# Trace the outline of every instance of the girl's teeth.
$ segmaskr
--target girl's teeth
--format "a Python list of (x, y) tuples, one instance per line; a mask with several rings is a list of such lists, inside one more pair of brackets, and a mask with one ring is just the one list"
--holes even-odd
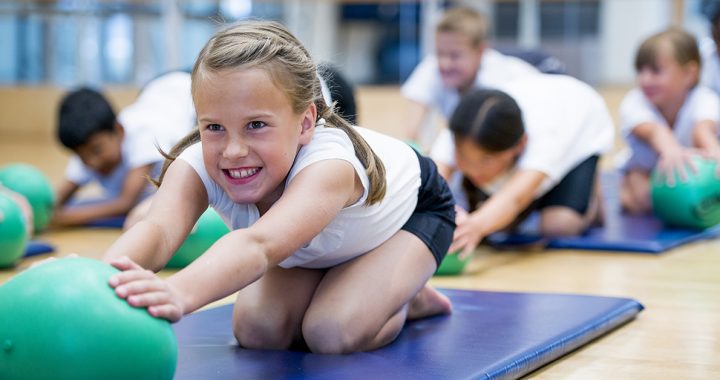
[(228, 170), (230, 177), (237, 179), (241, 178), (245, 178), (253, 175), (259, 170), (256, 168), (253, 168), (249, 169), (230, 169)]

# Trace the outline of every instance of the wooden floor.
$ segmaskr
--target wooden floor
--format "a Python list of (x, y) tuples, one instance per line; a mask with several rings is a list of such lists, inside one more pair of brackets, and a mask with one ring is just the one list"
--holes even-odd
[[(486, 249), (477, 252), (465, 276), (434, 278), (431, 283), (440, 287), (504, 291), (569, 293), (627, 297), (638, 299), (646, 308), (636, 320), (575, 352), (531, 374), (530, 378), (547, 379), (720, 379), (720, 241), (706, 241), (688, 245), (658, 256), (637, 254), (601, 253), (565, 250), (534, 252), (499, 252)], [(67, 155), (49, 139), (14, 139), (0, 138), (0, 165), (16, 161), (28, 162), (42, 169), (54, 180), (61, 179)], [(44, 232), (39, 238), (57, 245), (59, 257), (72, 252), (89, 257), (99, 257), (103, 251), (119, 234), (116, 230), (72, 230)], [(0, 271), (0, 283), (28, 267), (35, 259), (23, 260), (15, 269)]]

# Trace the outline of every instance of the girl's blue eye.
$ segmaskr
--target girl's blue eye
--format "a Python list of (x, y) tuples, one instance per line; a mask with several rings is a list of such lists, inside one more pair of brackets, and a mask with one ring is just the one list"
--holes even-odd
[(207, 127), (208, 130), (213, 131), (218, 131), (222, 130), (222, 126), (218, 124), (208, 124)]
[(262, 128), (266, 125), (264, 122), (258, 121), (253, 121), (248, 124), (248, 128), (251, 129), (258, 129)]

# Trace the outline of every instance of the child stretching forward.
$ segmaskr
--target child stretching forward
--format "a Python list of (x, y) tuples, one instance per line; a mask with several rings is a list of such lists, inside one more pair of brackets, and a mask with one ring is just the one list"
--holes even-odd
[(680, 29), (671, 28), (650, 37), (641, 44), (635, 59), (638, 87), (629, 92), (622, 102), (620, 110), (620, 123), (631, 154), (623, 166), (624, 174), (621, 191), (622, 208), (632, 213), (644, 213), (651, 210), (649, 173), (656, 167), (670, 183), (674, 182), (674, 172), (682, 180), (686, 179), (688, 170), (694, 170), (691, 158), (693, 154), (700, 153), (720, 162), (720, 145), (718, 125), (720, 118), (720, 99), (711, 89), (698, 85), (700, 73), (700, 55), (696, 40), (692, 35)]
[[(449, 300), (426, 284), (450, 245), (455, 224), (451, 192), (431, 161), (399, 141), (365, 129), (351, 127), (323, 102), (315, 66), (305, 48), (285, 28), (275, 22), (247, 21), (217, 33), (201, 51), (192, 73), (192, 91), (198, 117), (198, 129), (172, 150), (159, 187), (148, 214), (109, 248), (103, 258), (124, 271), (109, 279), (117, 294), (135, 307), (146, 307), (151, 315), (173, 321), (209, 303), (238, 291), (233, 318), (233, 331), (240, 345), (248, 348), (285, 349), (300, 343), (317, 353), (344, 353), (374, 349), (394, 341), (406, 320), (450, 312)], [(200, 258), (165, 281), (143, 267), (157, 272), (165, 265), (208, 205), (213, 206), (233, 230), (214, 244)]]

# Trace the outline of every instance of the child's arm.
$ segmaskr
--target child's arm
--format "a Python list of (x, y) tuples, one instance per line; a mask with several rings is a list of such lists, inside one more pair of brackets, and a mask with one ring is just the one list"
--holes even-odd
[[(268, 268), (276, 265), (290, 256), (323, 230), (343, 207), (355, 202), (362, 193), (362, 186), (351, 165), (347, 161), (328, 160), (315, 163), (302, 170), (292, 181), (281, 196), (257, 222), (248, 228), (232, 231), (220, 239), (200, 257), (164, 282), (148, 271), (141, 270), (126, 260), (117, 260), (113, 264), (125, 271), (111, 278), (110, 283), (120, 297), (126, 298), (131, 305), (138, 307), (146, 307), (152, 315), (173, 321), (211, 302), (228, 296), (260, 278)], [(174, 181), (173, 188), (182, 184)]]
[(408, 99), (406, 109), (406, 139), (413, 141), (418, 141), (420, 137), (423, 124), (430, 113), (430, 108), (428, 105)]
[(720, 176), (720, 141), (718, 138), (718, 127), (715, 121), (709, 120), (704, 120), (696, 124), (693, 131), (693, 145), (697, 147), (709, 158), (716, 161), (718, 173)]
[(533, 200), (536, 192), (546, 177), (544, 173), (534, 170), (518, 170), (498, 192), (494, 194), (475, 211), (469, 214), (461, 220), (457, 220), (457, 227), (454, 234), (454, 239), (449, 251), (464, 250), (460, 253), (461, 257), (469, 256), (483, 238), (502, 229), (512, 223), (516, 218)]
[(632, 131), (633, 134), (647, 143), (658, 153), (659, 158), (657, 168), (667, 180), (668, 184), (674, 184), (674, 177), (673, 173), (677, 172), (680, 179), (684, 181), (687, 177), (687, 170), (696, 170), (691, 160), (692, 154), (691, 150), (683, 147), (675, 137), (669, 127), (655, 123), (647, 122), (637, 125)]
[[(145, 165), (130, 170), (126, 178), (120, 195), (116, 198), (97, 204), (56, 208), (53, 219), (53, 224), (62, 226), (81, 225), (100, 218), (127, 214), (135, 205), (148, 184), (147, 177), (150, 173), (152, 165)], [(63, 201), (56, 204), (63, 205), (69, 197), (78, 187), (67, 195), (63, 194)]]
[(108, 249), (103, 256), (104, 261), (111, 262), (120, 257), (126, 256), (143, 267), (155, 271), (162, 269), (182, 243), (201, 214), (207, 207), (207, 193), (201, 179), (190, 165), (183, 161), (177, 160), (170, 165), (162, 184), (153, 198), (148, 213), (138, 222), (120, 236)]

